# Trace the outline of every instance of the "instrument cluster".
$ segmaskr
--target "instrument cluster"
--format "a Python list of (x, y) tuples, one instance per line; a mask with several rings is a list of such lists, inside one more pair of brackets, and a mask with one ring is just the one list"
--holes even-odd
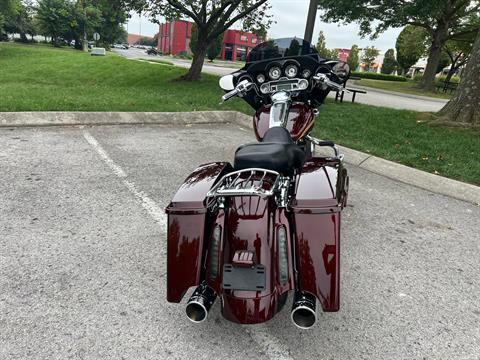
[(270, 63), (262, 69), (258, 69), (256, 73), (252, 76), (256, 81), (259, 86), (259, 89), (262, 94), (268, 94), (279, 90), (294, 91), (306, 90), (309, 86), (310, 82), (309, 80), (313, 73), (309, 68), (305, 67), (302, 68), (297, 62), (289, 61), (282, 65), (278, 63)]
[(273, 64), (269, 67), (263, 72), (258, 73), (256, 77), (256, 82), (261, 85), (262, 84), (269, 80), (274, 81), (279, 80), (282, 76), (289, 79), (293, 79), (299, 77), (305, 79), (309, 79), (313, 73), (310, 69), (306, 68), (302, 70), (298, 64), (290, 62), (291, 63), (287, 63), (282, 67), (277, 64)]

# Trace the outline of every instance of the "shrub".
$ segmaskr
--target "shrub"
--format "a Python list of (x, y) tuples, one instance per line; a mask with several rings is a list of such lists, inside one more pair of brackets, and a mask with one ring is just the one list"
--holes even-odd
[(188, 59), (188, 55), (187, 51), (183, 50), (183, 51), (178, 52), (176, 56), (178, 58), (184, 59)]
[(352, 72), (352, 76), (367, 79), (381, 80), (390, 81), (406, 82), (407, 80), (405, 77), (401, 76), (386, 74), (367, 72)]
[(413, 79), (415, 82), (420, 82), (423, 76), (423, 74), (418, 74), (414, 76)]
[[(443, 76), (437, 76), (435, 80), (437, 83), (444, 82), (446, 80), (446, 76), (442, 75)], [(452, 83), (459, 83), (460, 79), (458, 76), (453, 76), (449, 81)]]

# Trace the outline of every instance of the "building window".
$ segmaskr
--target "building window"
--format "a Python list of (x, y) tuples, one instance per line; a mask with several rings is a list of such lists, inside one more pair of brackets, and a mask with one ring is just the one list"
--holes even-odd
[(244, 42), (248, 42), (248, 37), (245, 35), (241, 35), (240, 37), (240, 41)]
[(237, 52), (236, 60), (239, 61), (245, 61), (247, 53), (246, 55), (247, 50), (246, 47), (242, 46), (237, 46), (236, 49), (236, 54)]

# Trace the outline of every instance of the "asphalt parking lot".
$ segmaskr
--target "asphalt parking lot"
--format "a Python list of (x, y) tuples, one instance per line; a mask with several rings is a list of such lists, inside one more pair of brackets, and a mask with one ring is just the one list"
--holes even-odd
[(0, 359), (238, 359), (248, 357), (254, 359), (480, 359), (480, 207), (423, 190), (350, 166), (350, 203), (343, 216), (341, 259), (341, 309), (339, 313), (319, 314), (319, 321), (312, 330), (302, 331), (291, 325), (288, 306), (271, 321), (259, 326), (239, 326), (223, 319), (216, 302), (207, 322), (197, 325), (190, 323), (184, 314), (184, 305), (167, 304), (165, 284), (166, 256), (164, 207), (187, 174), (199, 164), (211, 161), (230, 160), (237, 145), (252, 140), (251, 131), (235, 125), (209, 125), (177, 127), (139, 126), (0, 128)]

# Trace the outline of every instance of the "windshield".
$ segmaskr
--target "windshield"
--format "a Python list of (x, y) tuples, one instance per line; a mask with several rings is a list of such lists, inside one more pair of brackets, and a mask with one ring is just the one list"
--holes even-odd
[(247, 57), (247, 63), (257, 61), (278, 59), (286, 57), (309, 55), (313, 55), (317, 56), (318, 52), (309, 42), (299, 38), (281, 38), (283, 39), (268, 40), (252, 49)]

